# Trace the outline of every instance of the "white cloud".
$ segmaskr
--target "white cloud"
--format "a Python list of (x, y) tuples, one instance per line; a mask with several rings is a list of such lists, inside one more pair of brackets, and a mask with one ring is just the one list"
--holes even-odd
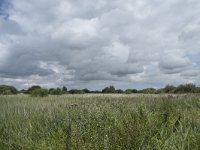
[(168, 83), (174, 83), (176, 84), (191, 81), (199, 84), (199, 78), (200, 34), (200, 26), (199, 11), (200, 3), (198, 0), (167, 0), (163, 2), (156, 0), (149, 1), (145, 0), (126, 1), (120, 0), (113, 1), (107, 0), (99, 0), (95, 1), (91, 0), (42, 0), (8, 0), (9, 6), (6, 11), (9, 17), (0, 17), (0, 76), (2, 83), (13, 83), (19, 87), (27, 86), (33, 84), (41, 84), (47, 86), (58, 86), (65, 85), (71, 87), (86, 87), (99, 88), (110, 84), (114, 84), (123, 88), (134, 86), (141, 88), (143, 86), (161, 86)]

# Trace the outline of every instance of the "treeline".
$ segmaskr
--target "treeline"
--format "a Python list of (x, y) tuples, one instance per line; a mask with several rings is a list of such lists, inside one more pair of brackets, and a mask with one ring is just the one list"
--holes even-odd
[(194, 84), (182, 84), (178, 86), (168, 85), (163, 88), (158, 89), (152, 88), (146, 88), (141, 90), (133, 89), (128, 89), (124, 90), (120, 89), (115, 89), (115, 87), (114, 86), (110, 86), (106, 87), (100, 91), (93, 91), (86, 89), (78, 90), (80, 89), (73, 89), (69, 90), (64, 86), (61, 88), (53, 88), (47, 89), (43, 88), (40, 86), (33, 86), (24, 91), (24, 89), (19, 91), (13, 86), (4, 85), (0, 85), (0, 95), (10, 95), (22, 93), (25, 94), (29, 94), (32, 96), (39, 96), (41, 97), (49, 95), (53, 95), (72, 94), (76, 94), (95, 93), (112, 93), (131, 94), (135, 93), (154, 94), (170, 93), (172, 94), (191, 93), (200, 93), (200, 87), (199, 87)]

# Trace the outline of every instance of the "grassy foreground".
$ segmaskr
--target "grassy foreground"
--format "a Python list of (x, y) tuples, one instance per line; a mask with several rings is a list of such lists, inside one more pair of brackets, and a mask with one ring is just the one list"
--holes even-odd
[(88, 150), (156, 150), (196, 150), (200, 149), (200, 95), (180, 95), (176, 96), (156, 95), (74, 95), (52, 96), (44, 98), (34, 98), (22, 95), (16, 96), (0, 96), (0, 150)]

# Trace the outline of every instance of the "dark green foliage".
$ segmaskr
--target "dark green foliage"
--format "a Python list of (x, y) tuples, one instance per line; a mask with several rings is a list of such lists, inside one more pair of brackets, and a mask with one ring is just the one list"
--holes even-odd
[(161, 94), (165, 93), (165, 92), (164, 88), (159, 88), (161, 89), (157, 89), (155, 93), (156, 94)]
[(62, 95), (64, 92), (59, 88), (53, 89), (55, 88), (51, 88), (50, 90), (49, 88), (49, 94), (54, 95)]
[(31, 90), (31, 93), (30, 93), (32, 97), (44, 97), (48, 96), (48, 90), (41, 88), (37, 88), (33, 90)]
[(27, 90), (23, 89), (18, 92), (21, 93), (26, 94), (27, 92)]
[(176, 88), (174, 92), (177, 93), (194, 93), (198, 92), (198, 90), (195, 84), (186, 84), (184, 85), (180, 85)]
[(105, 87), (102, 91), (102, 93), (115, 93), (116, 91), (115, 92), (115, 87), (113, 86), (108, 86), (110, 87)]
[(37, 89), (41, 89), (41, 87), (37, 85), (35, 85), (31, 87), (26, 91), (25, 95), (26, 94), (31, 94), (31, 92)]
[(115, 93), (119, 93), (120, 94), (124, 93), (124, 91), (120, 89), (115, 90)]
[(172, 85), (167, 85), (166, 87), (165, 85), (164, 92), (165, 93), (174, 93), (176, 89), (176, 87)]
[(67, 89), (64, 85), (62, 89), (63, 93), (67, 93)]
[(200, 87), (196, 87), (196, 91), (195, 89), (196, 93), (200, 93)]
[(73, 94), (82, 94), (86, 93), (82, 90), (72, 89), (68, 91), (70, 92), (68, 93)]
[(18, 92), (16, 88), (12, 86), (4, 85), (0, 85), (0, 95), (8, 95), (17, 94)]
[[(75, 94), (94, 93), (113, 93), (124, 94), (122, 93), (129, 94), (135, 93), (154, 94), (160, 94), (169, 93), (173, 94), (194, 93), (200, 93), (200, 87), (198, 87), (194, 84), (190, 84), (182, 84), (176, 87), (172, 85), (167, 85), (163, 88), (157, 89), (152, 88), (148, 88), (140, 90), (134, 89), (127, 89), (124, 91), (120, 89), (115, 89), (115, 87), (114, 86), (110, 86), (106, 87), (100, 91), (91, 91), (85, 88), (85, 89), (80, 90), (76, 89), (72, 89), (68, 91), (66, 87), (64, 86), (61, 88), (50, 88), (48, 91), (49, 94), (54, 95), (71, 94)], [(19, 93), (30, 94), (37, 89), (41, 89), (42, 88), (38, 85), (33, 86), (29, 88), (26, 90), (21, 90), (18, 92), (16, 88), (12, 86), (4, 85), (0, 85), (0, 95), (8, 95), (15, 94)]]
[(87, 89), (83, 89), (81, 90), (85, 93), (89, 93), (91, 92)]
[(103, 93), (100, 91), (96, 90), (94, 91), (90, 91), (90, 93)]
[(140, 91), (139, 92), (139, 93), (150, 94), (155, 94), (156, 93), (156, 89), (152, 88), (148, 88), (144, 89)]
[(138, 91), (135, 89), (126, 89), (125, 92), (127, 94), (137, 93)]

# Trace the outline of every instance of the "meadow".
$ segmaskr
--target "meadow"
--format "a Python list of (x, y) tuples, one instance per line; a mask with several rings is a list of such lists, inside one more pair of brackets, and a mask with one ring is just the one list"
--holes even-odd
[(200, 150), (200, 95), (196, 94), (170, 95), (132, 94), (81, 94), (73, 95), (69, 94), (58, 96), (50, 96), (42, 98), (37, 97), (35, 98), (28, 95), (19, 94), (14, 96), (0, 96), (0, 150)]

